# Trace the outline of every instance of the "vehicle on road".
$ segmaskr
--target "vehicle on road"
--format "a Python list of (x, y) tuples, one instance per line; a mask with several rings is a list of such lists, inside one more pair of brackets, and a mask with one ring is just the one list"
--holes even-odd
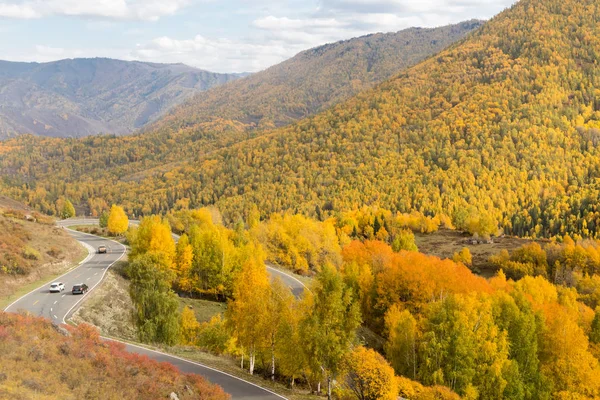
[(103, 245), (102, 245), (98, 247), (97, 252), (99, 254), (103, 253), (107, 253), (107, 247)]
[(55, 282), (51, 284), (49, 290), (51, 293), (54, 292), (60, 292), (64, 291), (65, 287), (63, 283), (61, 282)]
[(85, 294), (89, 289), (87, 285), (83, 283), (79, 284), (77, 284), (73, 286), (72, 290), (72, 294), (74, 295), (77, 294)]

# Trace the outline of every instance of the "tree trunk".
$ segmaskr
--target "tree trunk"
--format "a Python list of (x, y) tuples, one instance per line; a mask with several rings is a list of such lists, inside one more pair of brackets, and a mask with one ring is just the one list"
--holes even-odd
[(241, 369), (244, 369), (244, 354), (242, 351), (241, 364)]
[(255, 356), (254, 351), (254, 347), (252, 344), (249, 356), (249, 362), (250, 364), (249, 369), (250, 375), (253, 375), (254, 369)]
[(321, 381), (319, 381), (317, 385), (317, 394), (320, 395), (321, 393)]
[(272, 345), (272, 360), (271, 371), (271, 380), (274, 381), (275, 379), (275, 359), (274, 346), (274, 342)]
[(331, 378), (328, 374), (327, 381), (327, 396), (328, 400), (331, 400), (332, 398)]

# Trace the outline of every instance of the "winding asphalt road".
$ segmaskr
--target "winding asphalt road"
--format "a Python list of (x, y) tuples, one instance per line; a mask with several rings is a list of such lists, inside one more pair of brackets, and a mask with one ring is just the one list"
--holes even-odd
[[(127, 250), (122, 244), (96, 236), (68, 229), (70, 234), (90, 251), (90, 255), (77, 267), (53, 281), (65, 284), (65, 291), (61, 293), (50, 293), (48, 289), (50, 282), (39, 288), (25, 295), (7, 307), (5, 312), (16, 312), (20, 310), (25, 310), (37, 315), (45, 317), (57, 323), (64, 323), (73, 313), (89, 293), (84, 295), (72, 295), (70, 291), (73, 285), (80, 283), (86, 283), (91, 291), (101, 282), (108, 268), (124, 256)], [(220, 385), (235, 400), (243, 400), (258, 399), (272, 400), (285, 398), (256, 385), (212, 368), (184, 359), (130, 344), (126, 344), (127, 351), (145, 355), (158, 361), (171, 363), (186, 373), (195, 373), (203, 376), (213, 383)], [(305, 287), (299, 280), (272, 267), (266, 266), (272, 277), (277, 276), (288, 286), (297, 297), (301, 294)], [(58, 222), (58, 226), (91, 225), (97, 225), (99, 220), (87, 219), (72, 219)], [(107, 246), (108, 250), (107, 254), (96, 254), (95, 250), (101, 245)]]
[[(49, 293), (49, 286), (50, 282), (22, 297), (7, 307), (4, 311), (15, 312), (19, 310), (26, 310), (33, 314), (45, 317), (57, 323), (64, 323), (75, 309), (87, 295), (71, 295), (71, 289), (75, 284), (86, 283), (91, 290), (100, 283), (108, 268), (125, 255), (126, 249), (122, 244), (106, 239), (72, 230), (68, 230), (70, 234), (87, 248), (91, 253), (78, 267), (57, 278), (52, 282), (62, 282), (66, 286), (63, 293)], [(106, 254), (95, 254), (96, 248), (101, 245), (106, 246), (108, 250)]]

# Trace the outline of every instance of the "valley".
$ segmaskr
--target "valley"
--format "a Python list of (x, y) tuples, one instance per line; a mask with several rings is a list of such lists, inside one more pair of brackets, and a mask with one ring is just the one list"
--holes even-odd
[[(579, 49), (569, 46), (581, 32), (593, 37), (597, 26), (592, 15), (582, 12), (580, 4), (520, 2), (457, 44), (378, 86), (334, 107), (292, 125), (241, 141), (215, 131), (196, 130), (191, 143), (185, 130), (162, 132), (159, 139), (151, 134), (139, 140), (100, 138), (54, 144), (32, 140), (4, 142), (0, 155), (4, 191), (17, 199), (30, 198), (39, 210), (53, 213), (53, 202), (64, 193), (59, 188), (68, 186), (71, 199), (94, 214), (106, 203), (121, 203), (129, 213), (137, 215), (160, 213), (179, 207), (218, 206), (230, 223), (239, 219), (244, 209), (256, 203), (264, 217), (279, 211), (298, 211), (311, 216), (326, 206), (334, 212), (370, 205), (403, 212), (417, 210), (429, 214), (450, 216), (459, 229), (466, 215), (487, 215), (509, 235), (549, 237), (570, 233), (595, 238), (598, 214), (595, 207), (598, 148), (591, 143), (597, 116), (594, 107), (595, 70), (576, 60), (593, 60), (594, 44)], [(558, 36), (540, 36), (541, 25), (557, 27)], [(579, 16), (578, 30), (569, 30), (572, 23), (562, 17), (566, 14)], [(566, 79), (559, 78), (561, 70), (580, 71)], [(545, 41), (533, 49), (521, 43), (533, 43), (539, 36)], [(542, 48), (561, 49), (555, 53), (543, 53)], [(529, 18), (528, 9), (535, 9), (536, 18)], [(35, 192), (26, 185), (35, 181)]]
[[(583, 400), (600, 398), (600, 68), (600, 3), (596, 0), (531, 0), (463, 3), (341, 2), (249, 6), (237, 3), (240, 12), (226, 12), (233, 0), (215, 4), (172, 4), (171, 9), (127, 1), (119, 14), (101, 16), (112, 22), (93, 26), (93, 9), (63, 15), (54, 2), (28, 22), (89, 18), (81, 37), (97, 37), (94, 30), (130, 49), (119, 54), (151, 61), (81, 58), (35, 63), (0, 63), (0, 305), (0, 398), (61, 398), (111, 398), (350, 400)], [(223, 71), (249, 70), (252, 74), (214, 73), (181, 64), (181, 60)], [(463, 20), (439, 27), (399, 29), (417, 20), (426, 26)], [(131, 35), (121, 29), (133, 26), (147, 27)], [(0, 3), (0, 17), (12, 19)], [(88, 54), (70, 49), (55, 54)]]

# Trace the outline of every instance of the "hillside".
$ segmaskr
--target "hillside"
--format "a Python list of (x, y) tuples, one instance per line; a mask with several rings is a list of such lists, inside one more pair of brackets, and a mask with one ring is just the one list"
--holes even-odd
[[(180, 64), (160, 64), (103, 59), (74, 59), (40, 64), (0, 61), (0, 140), (26, 133), (55, 137), (82, 137), (101, 133), (123, 135), (143, 127), (146, 132), (157, 131), (158, 135), (183, 129), (197, 137), (198, 131), (231, 131), (237, 135), (249, 128), (269, 128), (290, 123), (324, 109), (388, 78), (400, 70), (415, 64), (450, 45), (481, 25), (481, 21), (467, 21), (460, 24), (431, 29), (413, 28), (395, 33), (377, 34), (330, 44), (306, 51), (287, 61), (235, 83), (243, 74), (220, 74), (200, 70)], [(164, 113), (183, 103), (161, 120)]]
[[(457, 227), (462, 227), (471, 214), (485, 214), (496, 220), (506, 232), (520, 236), (551, 236), (569, 233), (599, 237), (600, 216), (598, 207), (600, 168), (599, 134), (600, 128), (599, 69), (595, 67), (600, 51), (600, 5), (593, 1), (523, 0), (490, 21), (466, 40), (412, 68), (381, 85), (327, 111), (285, 129), (207, 154), (198, 151), (193, 162), (163, 146), (172, 163), (131, 176), (125, 148), (100, 156), (80, 157), (96, 150), (92, 143), (75, 143), (69, 148), (51, 150), (29, 144), (18, 144), (29, 155), (19, 158), (14, 147), (0, 149), (4, 180), (13, 196), (34, 199), (22, 185), (35, 181), (49, 193), (60, 194), (62, 181), (71, 179), (79, 184), (68, 186), (74, 201), (85, 203), (96, 197), (124, 204), (131, 213), (163, 212), (169, 208), (215, 204), (234, 222), (250, 203), (256, 203), (265, 215), (278, 209), (314, 214), (317, 206), (334, 211), (357, 207), (366, 204), (396, 210), (451, 215)], [(121, 156), (120, 176), (104, 169)]]
[(4, 309), (1, 305), (14, 298), (15, 293), (21, 291), (29, 285), (62, 273), (71, 267), (78, 261), (84, 258), (88, 252), (63, 230), (55, 227), (52, 219), (33, 211), (19, 203), (0, 195), (0, 309)]
[(0, 61), (0, 140), (26, 133), (46, 136), (65, 137), (79, 137), (101, 133), (126, 134), (162, 116), (166, 111), (197, 93), (238, 78), (243, 75), (213, 73), (179, 64), (158, 64), (98, 58), (94, 59), (70, 59), (46, 63), (23, 63)]
[(200, 376), (182, 374), (171, 365), (158, 363), (144, 357), (127, 353), (122, 344), (113, 342), (103, 343), (93, 328), (84, 324), (76, 328), (57, 328), (45, 319), (0, 312), (0, 350), (2, 354), (2, 370), (0, 374), (0, 398), (21, 399), (53, 399), (59, 397), (63, 399), (89, 398), (116, 399), (164, 399), (174, 393), (181, 399), (225, 399), (230, 398), (219, 387), (208, 383)]
[(168, 178), (144, 182), (145, 187), (186, 189), (185, 193), (200, 202), (213, 202), (231, 214), (250, 202), (257, 203), (263, 211), (291, 209), (313, 214), (317, 205), (335, 210), (355, 207), (363, 204), (378, 205), (395, 210), (451, 215), (459, 228), (470, 213), (491, 215), (510, 233), (522, 236), (549, 236), (573, 233), (596, 237), (600, 234), (598, 204), (600, 101), (598, 87), (600, 72), (596, 65), (600, 48), (600, 4), (595, 1), (523, 0), (493, 19), (463, 42), (403, 73), (373, 90), (285, 130), (231, 147), (170, 172)]
[(403, 73), (375, 89), (291, 127), (206, 155), (199, 154), (196, 160), (140, 179), (135, 185), (121, 181), (101, 195), (122, 203), (137, 213), (149, 210), (161, 211), (179, 205), (216, 204), (234, 222), (250, 203), (256, 203), (264, 214), (277, 210), (290, 210), (313, 214), (317, 205), (335, 211), (367, 204), (397, 210), (451, 215), (456, 226), (462, 227), (471, 214), (487, 215), (499, 222), (506, 232), (522, 236), (551, 236), (569, 233), (598, 237), (600, 233), (599, 194), (600, 162), (599, 133), (600, 129), (599, 70), (595, 65), (600, 51), (600, 4), (594, 1), (524, 0), (494, 18), (465, 41)]
[(149, 129), (163, 129), (210, 130), (222, 125), (241, 130), (251, 128), (266, 129), (286, 125), (330, 107), (393, 76), (397, 72), (416, 64), (454, 43), (482, 25), (482, 21), (472, 20), (457, 24), (428, 29), (412, 28), (393, 33), (379, 33), (325, 45), (301, 52), (293, 58), (237, 82), (218, 87), (192, 99), (174, 110)]
[[(236, 143), (249, 137), (262, 135), (269, 131), (253, 130), (242, 121), (243, 111), (270, 104), (287, 109), (308, 99), (314, 107), (296, 113), (296, 118), (349, 96), (362, 88), (370, 86), (431, 55), (451, 42), (456, 41), (481, 24), (476, 20), (456, 25), (434, 29), (411, 29), (392, 34), (377, 34), (325, 46), (302, 53), (291, 60), (262, 72), (202, 94), (216, 102), (199, 106), (200, 96), (179, 108), (155, 126), (142, 134), (125, 137), (101, 136), (64, 140), (25, 136), (0, 143), (0, 185), (4, 184), (6, 193), (34, 205), (40, 211), (56, 215), (55, 202), (64, 192), (64, 183), (77, 183), (78, 189), (71, 191), (69, 195), (77, 204), (92, 213), (97, 214), (107, 207), (106, 202), (116, 198), (116, 193), (151, 190), (154, 184), (145, 189), (138, 184), (146, 178), (162, 174), (202, 155)], [(123, 200), (131, 211), (147, 213), (165, 210), (163, 195), (151, 203), (140, 205), (133, 196), (130, 204), (125, 195)], [(300, 97), (286, 100), (277, 96), (295, 92)], [(286, 78), (302, 87), (293, 91)], [(214, 200), (193, 198), (195, 205)], [(189, 194), (181, 193), (175, 201), (181, 197), (190, 198)], [(341, 76), (336, 72), (343, 69), (348, 74)], [(318, 92), (322, 98), (311, 97)], [(116, 185), (123, 185), (115, 193)], [(210, 119), (214, 112), (215, 121)]]

